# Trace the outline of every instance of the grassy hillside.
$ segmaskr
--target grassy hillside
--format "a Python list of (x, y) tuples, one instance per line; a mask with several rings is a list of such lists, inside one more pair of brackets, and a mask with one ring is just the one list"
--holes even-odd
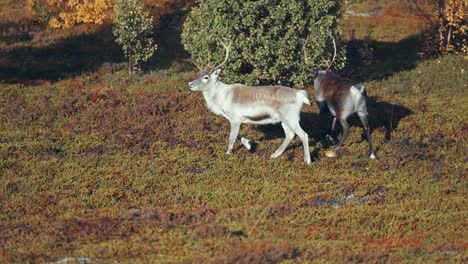
[[(382, 0), (378, 1), (364, 0), (353, 0), (350, 8), (347, 13), (348, 17), (343, 22), (344, 32), (344, 36), (349, 39), (355, 38), (359, 39), (368, 38), (381, 41), (399, 41), (419, 33), (427, 26), (424, 21), (413, 12), (412, 12), (408, 1)], [(430, 1), (417, 1), (422, 10), (427, 10), (427, 13), (432, 14), (434, 11), (430, 9), (431, 7)]]
[[(242, 126), (241, 133), (257, 143), (256, 152), (250, 153), (237, 144), (233, 155), (225, 155), (229, 128), (227, 121), (208, 112), (201, 94), (189, 92), (187, 84), (197, 73), (182, 55), (168, 56), (152, 65), (144, 75), (129, 77), (112, 49), (96, 56), (96, 62), (89, 64), (84, 62), (107, 36), (91, 33), (107, 28), (77, 28), (73, 36), (61, 38), (48, 33), (22, 44), (16, 41), (0, 49), (0, 68), (12, 71), (1, 76), (11, 77), (0, 85), (0, 263), (51, 262), (206, 263), (323, 262), (464, 262), (468, 260), (465, 226), (468, 214), (466, 194), (467, 170), (467, 58), (456, 54), (429, 61), (416, 60), (416, 48), (402, 49), (408, 42), (389, 42), (373, 38), (378, 48), (366, 66), (362, 57), (352, 61), (354, 68), (346, 73), (364, 81), (371, 99), (369, 109), (377, 160), (367, 160), (367, 146), (359, 123), (356, 119), (339, 159), (320, 158), (318, 144), (318, 112), (316, 106), (304, 106), (301, 124), (309, 135), (314, 162), (309, 166), (303, 164), (302, 147), (297, 137), (279, 160), (268, 159), (284, 139), (281, 126)], [(45, 62), (40, 60), (41, 52), (66, 51), (70, 44), (79, 50)], [(72, 64), (78, 58), (86, 65), (44, 69), (63, 59)], [(13, 60), (12, 51), (30, 60), (25, 67)], [(31, 79), (30, 69), (40, 77)], [(396, 55), (395, 50), (411, 56)], [(15, 66), (25, 71), (17, 74)], [(36, 45), (36, 51), (27, 45)]]
[[(284, 259), (336, 261), (400, 261), (412, 259), (421, 261), (466, 260), (466, 234), (462, 230), (466, 220), (467, 121), (465, 57), (449, 56), (439, 60), (422, 63), (413, 70), (398, 74), (387, 80), (366, 83), (373, 101), (370, 110), (378, 161), (369, 161), (366, 157), (366, 143), (361, 139), (362, 128), (354, 126), (346, 146), (347, 153), (337, 160), (318, 159), (309, 167), (302, 163), (302, 150), (298, 142), (276, 161), (268, 158), (282, 140), (281, 128), (276, 126), (260, 127), (246, 126), (242, 128), (243, 134), (259, 143), (256, 152), (251, 154), (239, 147), (231, 157), (225, 155), (228, 126), (226, 121), (207, 112), (201, 95), (189, 92), (185, 83), (194, 72), (157, 72), (130, 79), (122, 72), (111, 73), (109, 69), (67, 80), (35, 86), (1, 85), (0, 201), (2, 238), (1, 262), (52, 261), (67, 257), (85, 257), (93, 260), (150, 261), (243, 260)], [(301, 123), (310, 134), (311, 146), (316, 145), (318, 120), (316, 107), (305, 107)], [(389, 141), (384, 140), (391, 120), (394, 130)]]

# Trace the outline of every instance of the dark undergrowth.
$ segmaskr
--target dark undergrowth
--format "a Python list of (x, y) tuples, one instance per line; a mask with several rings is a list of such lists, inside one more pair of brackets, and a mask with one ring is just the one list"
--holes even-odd
[[(367, 146), (359, 122), (353, 119), (350, 135), (338, 159), (322, 158), (318, 135), (318, 110), (316, 106), (304, 106), (301, 124), (308, 134), (314, 160), (310, 166), (304, 165), (302, 146), (297, 138), (281, 157), (273, 160), (269, 158), (284, 139), (279, 126), (243, 126), (240, 133), (256, 142), (256, 150), (250, 153), (237, 142), (233, 155), (225, 155), (229, 126), (226, 120), (208, 112), (201, 94), (189, 92), (187, 84), (196, 74), (181, 52), (173, 61), (152, 62), (144, 74), (129, 77), (119, 63), (97, 64), (85, 71), (65, 70), (54, 76), (40, 75), (39, 79), (19, 74), (5, 74), (8, 80), (0, 85), (0, 263), (88, 262), (165, 263), (208, 263), (407, 262), (467, 262), (466, 218), (467, 146), (467, 92), (466, 57), (452, 55), (433, 60), (415, 60), (411, 66), (363, 80), (370, 97), (369, 116), (377, 160), (367, 159)], [(34, 49), (18, 53), (28, 57)], [(0, 53), (9, 58), (9, 52), (0, 48)], [(0, 63), (1, 67), (10, 67), (8, 63)]]

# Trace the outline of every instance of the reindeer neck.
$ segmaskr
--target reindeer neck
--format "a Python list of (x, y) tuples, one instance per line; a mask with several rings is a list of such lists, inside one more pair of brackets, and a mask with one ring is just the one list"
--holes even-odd
[(230, 89), (231, 85), (223, 83), (223, 82), (218, 80), (216, 83), (212, 84), (210, 88), (203, 92), (205, 98), (208, 97), (213, 97), (215, 96), (224, 94)]
[(224, 112), (222, 109), (225, 104), (226, 99), (227, 100), (229, 92), (231, 85), (223, 83), (224, 82), (218, 81), (216, 83), (212, 85), (209, 89), (203, 92), (204, 98), (209, 109), (216, 114), (220, 115)]

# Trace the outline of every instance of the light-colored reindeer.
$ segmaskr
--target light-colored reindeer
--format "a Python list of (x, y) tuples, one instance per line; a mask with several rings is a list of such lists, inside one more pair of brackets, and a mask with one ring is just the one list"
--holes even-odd
[[(375, 155), (373, 150), (369, 124), (368, 125), (367, 95), (365, 87), (360, 83), (349, 79), (343, 78), (329, 71), (335, 59), (336, 53), (336, 42), (329, 31), (329, 34), (333, 41), (334, 49), (334, 55), (326, 70), (319, 70), (315, 72), (314, 81), (315, 99), (320, 110), (320, 126), (323, 134), (335, 145), (337, 149), (341, 148), (349, 133), (349, 126), (347, 120), (348, 117), (355, 113), (358, 115), (363, 125), (369, 147), (369, 159), (375, 159)], [(324, 116), (328, 114), (329, 111), (333, 117), (331, 128), (331, 132), (334, 132), (337, 118), (342, 128), (343, 132), (337, 144), (331, 135), (328, 134), (328, 125)], [(305, 59), (307, 63), (307, 54), (304, 48)]]
[[(236, 138), (238, 138), (245, 147), (250, 150), (251, 146), (250, 141), (239, 134), (240, 125), (243, 123), (263, 125), (268, 124), (281, 123), (285, 134), (285, 139), (281, 146), (270, 156), (275, 159), (281, 155), (294, 137), (296, 134), (300, 138), (303, 144), (304, 152), (304, 161), (309, 165), (311, 161), (309, 147), (308, 135), (301, 127), (299, 123), (300, 119), (300, 112), (303, 104), (310, 104), (306, 91), (282, 86), (248, 86), (241, 84), (226, 84), (221, 81), (219, 77), (221, 71), (220, 67), (226, 63), (229, 57), (231, 43), (227, 44), (220, 41), (226, 51), (225, 60), (217, 66), (203, 72), (194, 80), (188, 84), (191, 91), (201, 91), (203, 95), (209, 110), (218, 115), (225, 117), (230, 123), (231, 128), (228, 147), (227, 154), (231, 154)], [(202, 68), (195, 64), (200, 69)]]

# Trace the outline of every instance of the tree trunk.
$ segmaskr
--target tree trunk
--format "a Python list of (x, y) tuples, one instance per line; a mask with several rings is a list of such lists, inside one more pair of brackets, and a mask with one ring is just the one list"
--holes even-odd
[(128, 60), (128, 71), (131, 76), (133, 73), (133, 57), (132, 50), (129, 46), (129, 48), (127, 48)]
[(446, 31), (446, 28), (444, 14), (445, 0), (439, 0), (438, 3), (437, 10), (439, 21), (439, 52), (444, 53), (445, 45), (444, 31)]
[(447, 35), (446, 44), (446, 51), (447, 53), (450, 52), (451, 48), (452, 27), (450, 25), (449, 28)]

